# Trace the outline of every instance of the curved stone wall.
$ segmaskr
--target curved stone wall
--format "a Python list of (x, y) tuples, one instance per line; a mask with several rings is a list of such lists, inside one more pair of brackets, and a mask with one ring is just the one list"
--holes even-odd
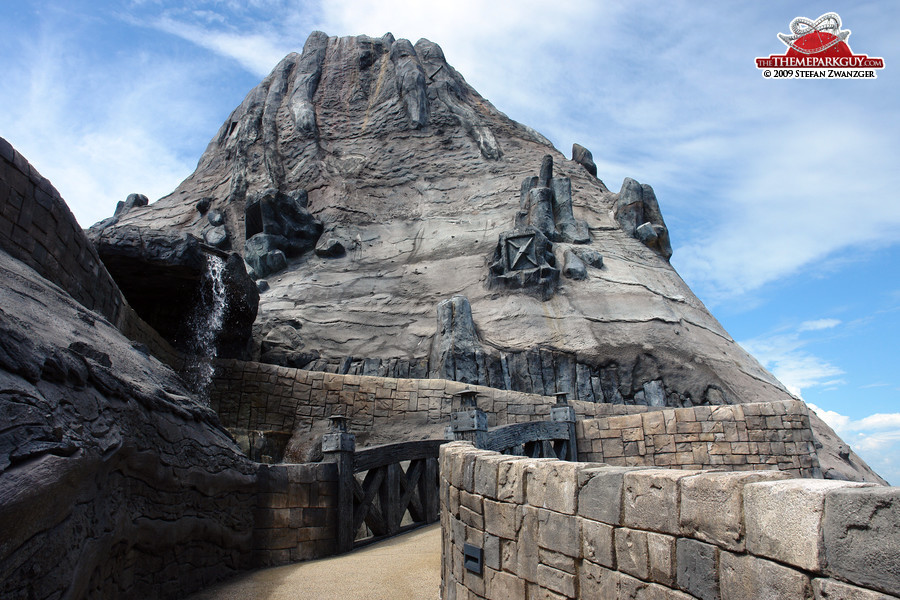
[[(508, 456), (474, 449), (468, 442), (455, 442), (441, 447), (442, 596), (445, 600), (529, 598), (601, 598), (679, 600), (756, 599), (763, 598), (873, 600), (894, 598), (900, 591), (900, 556), (895, 549), (900, 529), (900, 489), (856, 483), (790, 478), (779, 471), (737, 472), (640, 468)], [(465, 551), (482, 558), (480, 574), (466, 568)]]

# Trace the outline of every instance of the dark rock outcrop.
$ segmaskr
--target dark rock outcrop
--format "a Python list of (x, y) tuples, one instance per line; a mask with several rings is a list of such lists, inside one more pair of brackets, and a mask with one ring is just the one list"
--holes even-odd
[(592, 153), (586, 148), (577, 143), (573, 143), (572, 152), (572, 160), (577, 163), (581, 164), (588, 172), (596, 178), (598, 173), (597, 167), (593, 160)]
[[(202, 300), (202, 288), (204, 277), (209, 269), (209, 255), (197, 238), (190, 234), (176, 231), (162, 231), (134, 226), (91, 228), (88, 233), (102, 261), (134, 310), (172, 345), (183, 352), (190, 352), (193, 335), (191, 319), (196, 307)], [(258, 308), (258, 292), (245, 270), (241, 258), (234, 255), (227, 260), (224, 275), (226, 306), (226, 316), (220, 335), (222, 356), (247, 357), (252, 325)]]
[(615, 207), (615, 217), (621, 228), (628, 234), (638, 239), (667, 260), (672, 256), (672, 250), (667, 227), (666, 227), (654, 192), (651, 186), (639, 183), (631, 178), (626, 178), (618, 195)]
[(479, 382), (477, 357), (481, 350), (481, 345), (478, 339), (468, 299), (462, 296), (456, 296), (437, 304), (437, 332), (431, 350), (431, 376), (469, 383)]
[[(176, 598), (252, 565), (257, 467), (244, 457), (211, 410), (195, 402), (174, 372), (135, 347), (105, 320), (86, 310), (33, 271), (0, 252), (0, 422), (0, 531), (0, 598)], [(53, 318), (28, 318), (39, 313)]]
[(314, 248), (323, 230), (323, 224), (308, 212), (308, 195), (304, 189), (286, 194), (275, 189), (266, 189), (247, 202), (245, 212), (246, 241), (244, 248), (244, 257), (259, 279), (286, 268), (286, 257), (294, 257)]
[(149, 201), (146, 195), (140, 194), (129, 194), (124, 202), (119, 202), (116, 207), (114, 214), (114, 216), (118, 216), (136, 207), (148, 206)]

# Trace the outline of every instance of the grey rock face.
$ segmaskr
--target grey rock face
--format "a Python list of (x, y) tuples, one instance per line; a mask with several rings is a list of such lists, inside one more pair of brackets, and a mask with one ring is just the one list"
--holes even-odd
[(218, 227), (224, 225), (224, 215), (220, 211), (216, 210), (212, 210), (207, 213), (207, 218), (209, 223), (214, 227)]
[[(532, 129), (509, 120), (466, 83), (435, 43), (421, 39), (411, 47), (391, 36), (330, 38), (319, 32), (310, 36), (302, 54), (290, 54), (236, 108), (211, 141), (196, 170), (173, 193), (144, 208), (123, 214), (113, 229), (130, 225), (191, 231), (199, 238), (209, 225), (195, 206), (204, 197), (223, 213), (232, 248), (244, 249), (248, 237), (265, 232), (247, 209), (266, 189), (309, 191), (305, 210), (324, 225), (327, 235), (346, 247), (340, 261), (305, 250), (297, 258), (269, 244), (278, 273), (260, 306), (255, 336), (257, 345), (273, 325), (294, 319), (302, 323), (303, 349), (320, 353), (306, 368), (350, 373), (428, 376), (435, 337), (434, 315), (438, 303), (459, 294), (468, 298), (482, 346), (475, 358), (480, 383), (530, 392), (563, 389), (576, 397), (614, 403), (650, 401), (644, 383), (661, 381), (667, 405), (693, 405), (789, 399), (786, 388), (733, 341), (667, 262), (667, 231), (651, 188), (627, 181), (619, 195), (611, 192), (579, 162), (568, 160)], [(562, 266), (552, 254), (554, 240), (539, 232), (551, 252), (536, 252), (534, 270), (509, 270), (509, 251), (501, 241), (517, 231), (516, 212), (533, 206), (546, 216), (544, 200), (529, 204), (530, 189), (540, 187), (541, 173), (554, 198), (553, 217), (560, 243), (583, 242), (575, 252), (588, 267), (589, 278), (558, 285)], [(645, 246), (634, 234), (646, 222), (656, 237), (656, 247)], [(645, 354), (654, 357), (657, 371), (637, 367)], [(420, 95), (419, 68), (424, 75), (425, 103)], [(255, 272), (259, 266), (245, 251), (244, 258)], [(538, 168), (550, 154), (553, 168)], [(837, 472), (847, 464), (835, 455)]]
[(478, 383), (478, 367), (477, 356), (482, 350), (476, 331), (468, 299), (462, 296), (456, 296), (437, 305), (437, 319), (438, 329), (431, 349), (431, 376), (469, 383)]
[(214, 247), (221, 248), (226, 246), (228, 241), (228, 237), (226, 229), (224, 226), (218, 226), (211, 229), (204, 233), (204, 239), (206, 243)]
[(118, 216), (125, 212), (130, 210), (135, 207), (147, 206), (149, 202), (148, 198), (142, 194), (129, 194), (124, 202), (119, 202), (114, 212), (114, 216)]
[[(256, 467), (244, 457), (211, 410), (194, 401), (174, 372), (136, 348), (105, 320), (96, 317), (32, 271), (0, 251), (0, 418), (4, 424), (0, 445), (0, 594), (4, 598), (98, 597), (178, 597), (252, 565), (253, 512), (256, 502)], [(54, 317), (24, 321), (21, 316), (41, 313)]]
[(577, 248), (572, 250), (585, 264), (594, 268), (601, 269), (603, 266), (603, 256), (598, 251), (587, 248)]
[(271, 328), (262, 340), (261, 347), (261, 359), (265, 362), (295, 368), (302, 368), (320, 356), (314, 351), (304, 350), (305, 345), (302, 340), (300, 333), (294, 324), (280, 324)]
[(331, 257), (331, 258), (343, 256), (345, 253), (345, 247), (339, 240), (332, 238), (328, 238), (321, 241), (316, 245), (315, 252), (317, 256), (324, 257)]
[(254, 277), (263, 278), (287, 268), (287, 260), (282, 249), (289, 244), (285, 237), (260, 233), (253, 236), (246, 241), (244, 247), (244, 259), (252, 269)]
[(826, 556), (827, 572), (835, 577), (889, 593), (896, 593), (900, 588), (900, 555), (897, 551), (897, 541), (900, 534), (900, 500), (896, 491), (889, 488), (850, 488), (837, 490), (826, 496), (823, 520), (824, 543)]
[(597, 167), (593, 160), (592, 153), (586, 148), (577, 143), (573, 143), (572, 152), (572, 160), (577, 163), (581, 164), (590, 174), (596, 177), (598, 172)]
[[(134, 226), (105, 228), (92, 228), (88, 233), (106, 267), (134, 310), (175, 347), (183, 351), (189, 351), (189, 341), (192, 337), (190, 320), (195, 308), (200, 301), (202, 280), (207, 270), (207, 256), (198, 239), (190, 234), (174, 230), (162, 231)], [(246, 348), (251, 336), (250, 328), (256, 316), (258, 305), (258, 294), (239, 257), (233, 255), (226, 262), (224, 277), (226, 299), (232, 305), (226, 315), (220, 338), (226, 340), (220, 357), (247, 357)]]
[(322, 223), (312, 216), (307, 209), (308, 203), (307, 193), (303, 190), (286, 194), (274, 189), (266, 189), (247, 201), (245, 212), (245, 225), (247, 237), (244, 247), (244, 258), (253, 269), (258, 277), (264, 277), (284, 269), (287, 265), (286, 257), (297, 256), (314, 247), (323, 229)]
[(572, 249), (566, 249), (564, 253), (564, 262), (563, 273), (567, 278), (575, 280), (582, 280), (587, 278), (587, 270), (584, 263)]
[(639, 183), (631, 178), (626, 178), (618, 195), (615, 207), (615, 217), (620, 226), (626, 233), (635, 237), (667, 260), (671, 257), (672, 251), (667, 228), (663, 220), (655, 194), (651, 186)]

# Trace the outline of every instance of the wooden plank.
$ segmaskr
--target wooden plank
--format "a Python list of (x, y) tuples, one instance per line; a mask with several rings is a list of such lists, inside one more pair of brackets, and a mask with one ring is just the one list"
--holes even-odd
[(405, 475), (399, 475), (398, 478), (400, 485), (400, 496), (398, 504), (397, 511), (401, 519), (406, 510), (409, 509), (413, 521), (425, 521), (421, 503), (415, 495), (418, 491), (418, 484), (424, 469), (424, 462), (429, 459), (419, 459), (411, 463)]
[(440, 515), (439, 496), (439, 467), (438, 460), (434, 458), (429, 458), (424, 460), (425, 469), (423, 475), (419, 481), (420, 495), (423, 501), (426, 522), (430, 523), (438, 520)]
[(372, 447), (356, 451), (354, 458), (354, 472), (360, 472), (390, 464), (430, 457), (437, 457), (439, 453), (439, 447), (448, 440), (436, 439), (408, 442), (403, 442)]
[(530, 422), (513, 424), (496, 428), (488, 432), (486, 445), (484, 449), (501, 452), (510, 448), (531, 442), (549, 440), (569, 439), (568, 425), (564, 422), (543, 421), (539, 422)]

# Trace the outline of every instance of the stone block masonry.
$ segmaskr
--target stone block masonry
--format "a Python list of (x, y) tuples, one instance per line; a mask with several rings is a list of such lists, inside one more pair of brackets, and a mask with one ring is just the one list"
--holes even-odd
[(336, 553), (337, 527), (337, 491), (338, 474), (336, 465), (332, 463), (308, 463), (304, 464), (260, 465), (258, 473), (257, 502), (254, 516), (253, 545), (254, 562), (256, 566), (270, 566), (327, 556)]
[(632, 414), (605, 416), (576, 422), (579, 459), (623, 466), (649, 466), (690, 469), (717, 468), (736, 471), (777, 469), (799, 477), (822, 477), (809, 418), (808, 407), (801, 401), (779, 402), (653, 410), (642, 407), (632, 407)]
[[(467, 442), (452, 442), (441, 448), (442, 596), (445, 600), (531, 598), (702, 600), (891, 600), (900, 596), (900, 566), (896, 544), (900, 514), (900, 489), (858, 483), (789, 478), (788, 473), (776, 471), (744, 472), (625, 467), (508, 456), (476, 449)], [(465, 568), (463, 544), (483, 549), (483, 569), (481, 575)]]
[[(441, 379), (402, 379), (356, 375), (343, 375), (227, 359), (218, 361), (210, 392), (210, 405), (218, 414), (223, 424), (230, 429), (253, 431), (281, 431), (310, 430), (313, 424), (335, 414), (349, 417), (352, 430), (357, 433), (371, 431), (395, 418), (414, 418), (429, 424), (449, 424), (450, 414), (459, 406), (452, 406), (453, 396), (464, 389), (478, 390), (478, 406), (488, 414), (489, 426), (548, 419), (555, 399), (550, 397), (472, 385)], [(611, 413), (636, 412), (647, 407), (597, 404), (577, 401), (571, 403), (580, 417), (592, 417)]]

